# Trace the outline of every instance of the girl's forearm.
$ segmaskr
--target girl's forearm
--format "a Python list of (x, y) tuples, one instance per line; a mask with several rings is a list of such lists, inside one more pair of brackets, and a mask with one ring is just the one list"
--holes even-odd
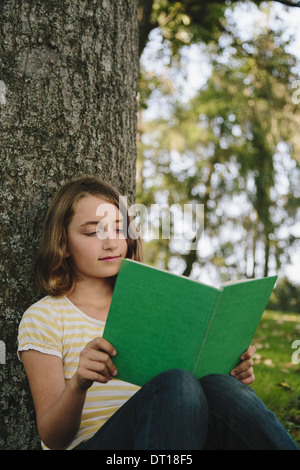
[(86, 391), (79, 390), (75, 385), (75, 381), (72, 378), (66, 385), (59, 399), (40, 416), (38, 420), (38, 428), (39, 434), (44, 444), (49, 448), (53, 450), (62, 450), (68, 447), (68, 446), (75, 436), (80, 426), (82, 411), (86, 396)]

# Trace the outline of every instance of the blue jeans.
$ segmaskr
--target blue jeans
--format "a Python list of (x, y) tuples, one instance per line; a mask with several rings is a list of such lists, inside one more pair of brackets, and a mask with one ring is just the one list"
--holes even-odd
[(198, 381), (191, 373), (181, 370), (170, 370), (159, 375), (151, 380), (121, 407), (99, 430), (93, 437), (77, 446), (76, 450), (191, 450), (211, 449), (220, 450), (226, 449), (239, 450), (297, 450), (298, 448), (287, 432), (283, 428), (273, 413), (269, 411), (250, 387), (242, 384), (232, 376), (218, 375), (209, 375)]

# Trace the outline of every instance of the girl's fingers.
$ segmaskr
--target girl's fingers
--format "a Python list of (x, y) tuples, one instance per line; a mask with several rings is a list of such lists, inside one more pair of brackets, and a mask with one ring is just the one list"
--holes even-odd
[(251, 367), (246, 370), (236, 374), (235, 377), (239, 380), (248, 378), (252, 376), (254, 372), (253, 367)]
[(111, 356), (115, 357), (117, 353), (114, 347), (108, 341), (101, 337), (98, 337), (93, 340), (87, 344), (86, 348), (90, 350), (90, 352), (94, 351), (97, 354), (94, 354), (94, 360), (102, 362), (106, 365), (110, 372), (113, 376), (117, 375), (117, 371), (110, 357)]
[(255, 379), (255, 375), (253, 373), (251, 376), (244, 379), (238, 379), (240, 382), (246, 385), (250, 385), (250, 384), (254, 383)]
[(252, 370), (253, 364), (254, 364), (252, 359), (248, 359), (239, 364), (232, 372), (231, 375), (235, 376), (236, 377), (243, 373), (247, 371), (251, 368)]
[(256, 347), (252, 345), (247, 349), (247, 351), (241, 356), (241, 360), (243, 361), (247, 359), (253, 359), (251, 358), (255, 355), (256, 349)]
[(86, 348), (91, 349), (98, 350), (102, 350), (106, 352), (111, 356), (116, 356), (117, 353), (114, 347), (108, 341), (101, 337), (98, 337), (91, 341), (92, 342), (87, 343)]
[[(113, 377), (117, 375), (117, 370), (108, 352), (104, 352), (104, 349), (114, 353), (115, 349), (105, 340), (102, 341), (102, 338), (96, 338), (96, 339), (88, 343), (84, 349), (80, 352), (79, 372), (83, 375), (89, 375), (89, 376), (90, 380), (95, 380), (103, 382), (102, 377), (106, 381)], [(90, 378), (92, 376), (87, 371), (94, 373), (93, 379)]]
[[(113, 367), (109, 368), (105, 363), (97, 361), (93, 361), (89, 360), (85, 365), (86, 368), (90, 371), (95, 373), (99, 376), (102, 382), (102, 378), (108, 380), (112, 377), (115, 372), (115, 370)], [(98, 378), (94, 379), (98, 381)]]
[(256, 350), (255, 346), (250, 346), (241, 357), (241, 363), (232, 371), (231, 375), (235, 376), (253, 366), (253, 359), (252, 359), (255, 354)]

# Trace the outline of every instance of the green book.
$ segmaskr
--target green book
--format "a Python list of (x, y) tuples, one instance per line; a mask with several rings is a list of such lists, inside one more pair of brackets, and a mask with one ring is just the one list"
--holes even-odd
[(141, 386), (158, 374), (169, 369), (186, 369), (199, 378), (209, 374), (228, 374), (238, 365), (241, 356), (249, 347), (275, 284), (277, 276), (228, 284), (218, 289), (188, 278), (171, 273), (124, 258), (121, 263), (103, 336), (117, 349), (117, 355), (113, 360), (119, 373), (116, 378)]

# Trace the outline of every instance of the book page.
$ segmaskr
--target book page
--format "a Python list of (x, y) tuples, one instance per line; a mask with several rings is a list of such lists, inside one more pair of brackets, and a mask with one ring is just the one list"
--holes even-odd
[(277, 276), (267, 278), (247, 281), (240, 283), (228, 285), (224, 287), (219, 303), (211, 324), (195, 370), (195, 375), (199, 378), (208, 374), (215, 373), (229, 374), (236, 366), (240, 361), (240, 357), (248, 348), (252, 340), (262, 315), (266, 307), (277, 278)]

